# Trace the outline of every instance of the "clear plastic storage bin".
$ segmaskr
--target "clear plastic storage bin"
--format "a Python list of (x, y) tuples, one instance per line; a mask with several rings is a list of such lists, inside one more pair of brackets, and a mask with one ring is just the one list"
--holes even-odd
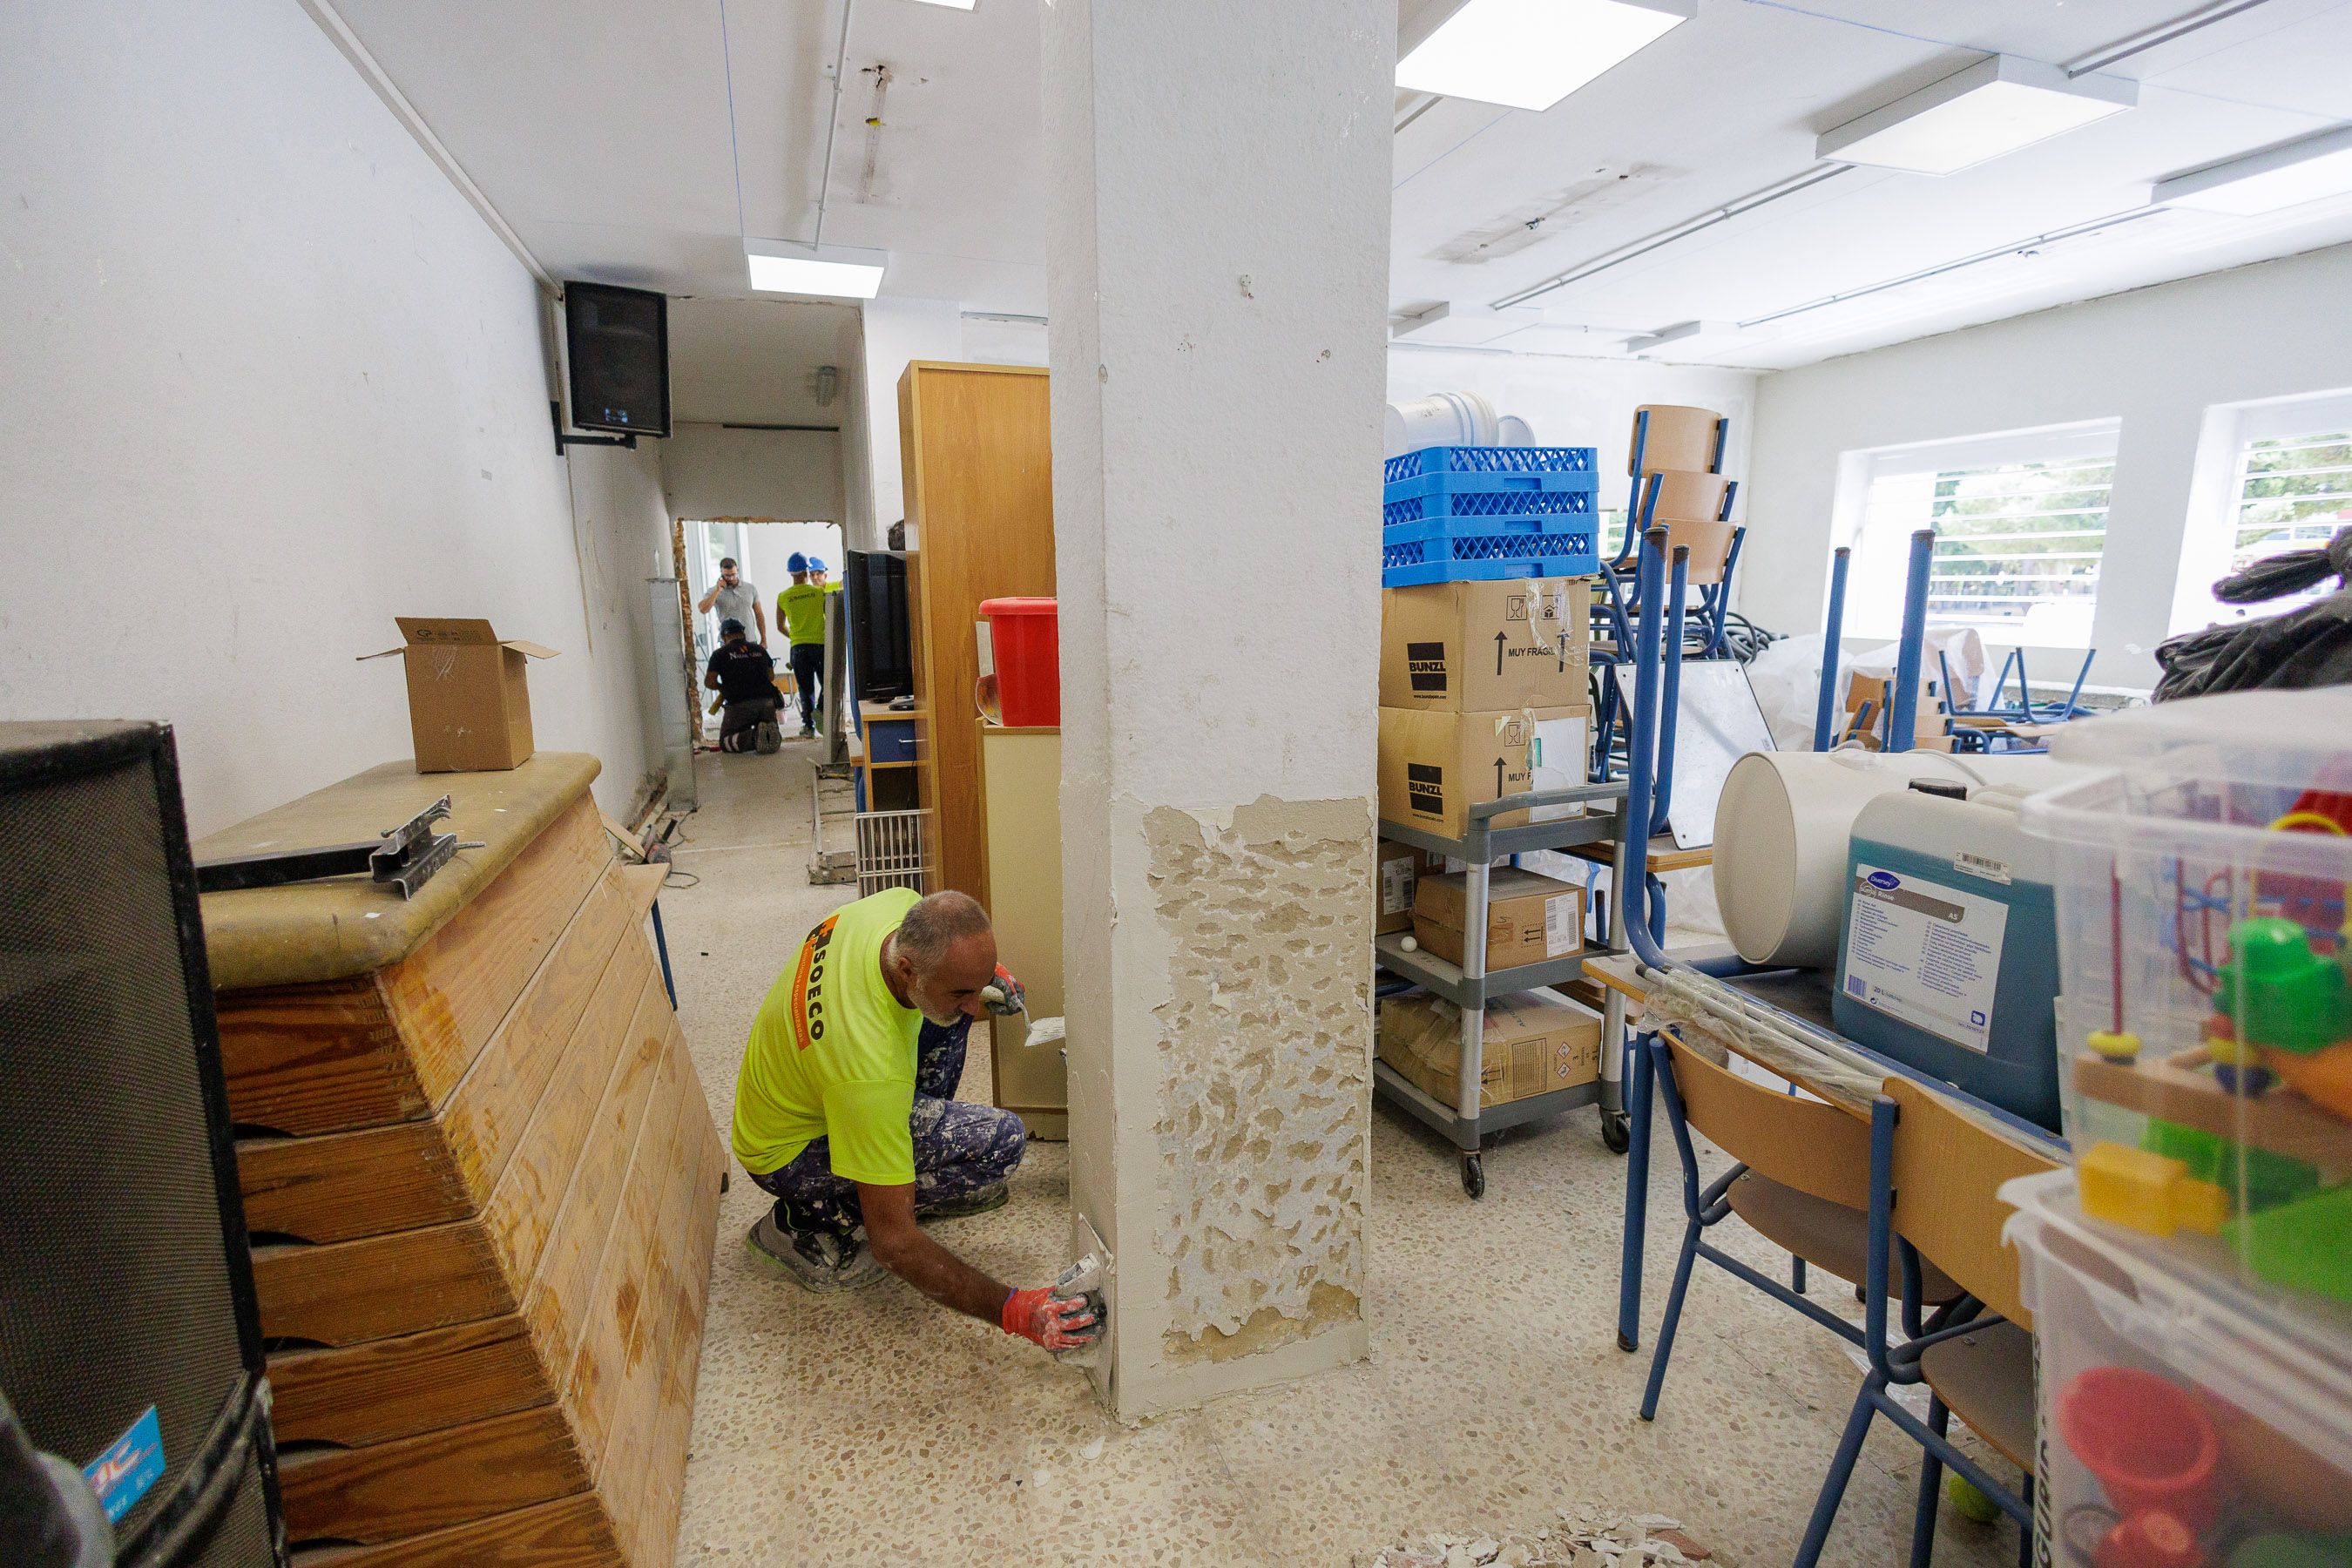
[(2036, 1513), (2039, 1562), (2058, 1568), (2347, 1568), (2352, 1560), (2352, 1347), (2323, 1324), (2225, 1280), (2180, 1271), (2162, 1244), (2084, 1220), (2075, 1200), (2075, 1174), (2063, 1171), (2012, 1180), (2000, 1192), (2017, 1209), (2004, 1233), (2020, 1249), (2021, 1293), (2037, 1333), (2040, 1433)]
[(2056, 842), (2063, 1111), (2088, 1214), (2162, 1241), (2176, 1257), (2335, 1312), (2339, 1328), (2352, 1324), (2352, 987), (2347, 984), (2347, 887), (2352, 884), (2352, 689), (2253, 693), (2194, 700), (2068, 725), (2053, 744), (2059, 760), (2100, 770), (2095, 775), (2032, 798), (2023, 811), (2027, 829)]

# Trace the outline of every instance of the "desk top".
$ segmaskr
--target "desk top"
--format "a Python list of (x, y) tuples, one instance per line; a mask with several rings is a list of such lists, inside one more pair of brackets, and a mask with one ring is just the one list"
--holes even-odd
[(418, 774), (409, 759), (382, 764), (205, 837), (193, 847), (198, 860), (370, 839), (399, 825), (446, 794), (452, 798), (451, 816), (439, 827), (484, 848), (461, 850), (410, 899), (360, 877), (205, 894), (201, 900), (211, 979), (219, 990), (326, 981), (373, 972), (405, 958), (475, 897), (586, 790), (602, 765), (590, 754), (540, 752), (511, 771)]

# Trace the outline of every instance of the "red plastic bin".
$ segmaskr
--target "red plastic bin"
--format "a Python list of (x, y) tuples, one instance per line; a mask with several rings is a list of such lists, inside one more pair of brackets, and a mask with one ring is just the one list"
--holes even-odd
[(1059, 679), (1057, 601), (1052, 597), (1001, 597), (982, 601), (978, 609), (990, 622), (1001, 721), (1008, 727), (1057, 727), (1059, 723)]

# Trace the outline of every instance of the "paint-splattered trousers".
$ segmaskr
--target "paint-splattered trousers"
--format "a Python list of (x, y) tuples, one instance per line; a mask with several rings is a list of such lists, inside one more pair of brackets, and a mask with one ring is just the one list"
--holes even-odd
[[(916, 1172), (915, 1205), (919, 1218), (929, 1208), (1005, 1181), (1022, 1160), (1027, 1138), (1025, 1127), (1013, 1112), (950, 1099), (962, 1075), (971, 1019), (966, 1016), (949, 1028), (923, 1021), (919, 1037), (915, 1095), (909, 1120)], [(778, 1171), (751, 1178), (776, 1199), (775, 1220), (780, 1227), (795, 1232), (824, 1231), (846, 1237), (862, 1226), (862, 1213), (856, 1186), (831, 1172), (828, 1138), (818, 1138)]]

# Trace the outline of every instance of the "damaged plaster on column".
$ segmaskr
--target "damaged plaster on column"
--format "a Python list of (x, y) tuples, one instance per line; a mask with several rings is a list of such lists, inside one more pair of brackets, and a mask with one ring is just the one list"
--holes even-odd
[(1160, 1210), (1153, 1244), (1168, 1272), (1162, 1348), (1171, 1363), (1227, 1361), (1273, 1349), (1360, 1319), (1370, 1085), (1370, 805), (1364, 799), (1297, 802), (1266, 797), (1213, 816), (1160, 805), (1144, 817), (1151, 905), (1167, 952), (1168, 998), (1154, 1008), (1160, 1066), (1156, 1121)]

